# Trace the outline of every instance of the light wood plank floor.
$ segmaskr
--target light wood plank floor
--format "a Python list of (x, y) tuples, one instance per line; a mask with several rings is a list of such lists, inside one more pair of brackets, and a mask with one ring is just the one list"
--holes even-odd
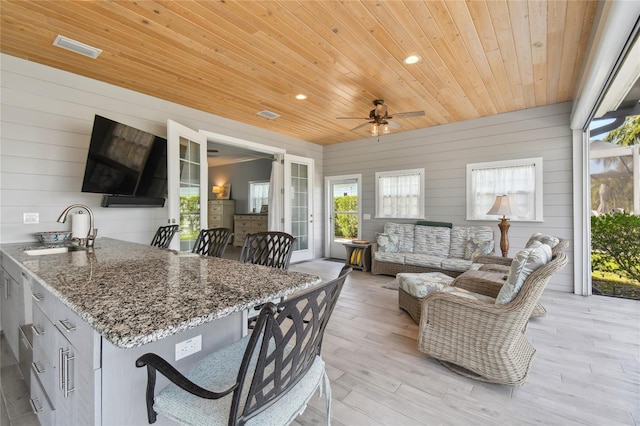
[[(556, 425), (640, 425), (640, 302), (597, 296), (585, 297), (549, 290), (544, 293), (542, 301), (548, 312), (546, 317), (531, 320), (526, 334), (537, 350), (528, 382), (519, 388), (487, 384), (456, 375), (416, 349), (418, 327), (408, 315), (398, 308), (396, 291), (382, 287), (394, 278), (355, 271), (348, 278), (324, 338), (323, 353), (332, 386), (332, 425), (520, 425), (533, 424)], [(342, 265), (327, 259), (292, 265), (291, 269), (313, 273), (328, 279), (336, 276)], [(294, 425), (326, 424), (324, 399), (314, 397), (306, 411), (295, 421)]]
[[(348, 278), (325, 335), (323, 352), (332, 387), (332, 422), (333, 426), (386, 425), (394, 426), (415, 425), (636, 425), (640, 426), (640, 302), (596, 296), (584, 297), (548, 290), (542, 296), (549, 315), (531, 321), (526, 334), (537, 349), (528, 383), (518, 389), (482, 383), (456, 375), (416, 349), (418, 327), (409, 316), (397, 308), (397, 291), (382, 287), (394, 278), (355, 271)], [(17, 369), (5, 356), (2, 362), (2, 406), (0, 410), (0, 425), (37, 425), (37, 420), (28, 413), (28, 397), (25, 386), (20, 384)], [(342, 267), (341, 263), (325, 260), (316, 260), (292, 265), (290, 269), (317, 274), (325, 279), (334, 278)], [(295, 420), (293, 425), (327, 424), (323, 397), (314, 397), (304, 413)]]

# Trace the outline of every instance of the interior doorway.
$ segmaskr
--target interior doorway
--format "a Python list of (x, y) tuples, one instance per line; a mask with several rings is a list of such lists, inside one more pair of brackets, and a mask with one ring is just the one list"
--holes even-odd
[(346, 259), (346, 252), (343, 244), (350, 242), (355, 239), (359, 239), (361, 234), (361, 174), (355, 174), (353, 175), (348, 175), (329, 177), (325, 178), (326, 198), (327, 214), (326, 212), (327, 222), (325, 225), (327, 242), (325, 252), (325, 257), (340, 259)]

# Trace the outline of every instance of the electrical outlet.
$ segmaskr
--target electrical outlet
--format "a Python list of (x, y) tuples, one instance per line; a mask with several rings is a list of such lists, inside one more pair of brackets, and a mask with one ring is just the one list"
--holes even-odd
[(175, 347), (175, 361), (179, 360), (202, 350), (202, 335), (197, 335), (197, 336), (176, 344)]
[(39, 213), (35, 212), (30, 212), (32, 213), (23, 213), (23, 224), (38, 224), (39, 222)]
[(363, 214), (363, 220), (370, 220), (371, 218), (371, 214)]

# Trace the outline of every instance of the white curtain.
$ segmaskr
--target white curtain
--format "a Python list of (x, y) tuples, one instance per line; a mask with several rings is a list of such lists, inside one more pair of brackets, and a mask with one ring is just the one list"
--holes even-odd
[(270, 183), (268, 221), (268, 230), (273, 231), (283, 231), (283, 193), (284, 167), (283, 163), (284, 157), (282, 154), (274, 154), (275, 158), (272, 164)]
[(472, 170), (471, 189), (472, 199), (472, 219), (494, 219), (494, 217), (486, 215), (494, 203), (497, 195), (509, 195), (512, 212), (510, 219), (523, 220), (534, 220), (536, 216), (535, 205), (535, 164), (526, 165), (479, 169)]
[(420, 195), (420, 176), (416, 174), (411, 175), (389, 176), (383, 176), (379, 177), (379, 185), (378, 190), (379, 202), (382, 207), (382, 213), (383, 217), (403, 218), (418, 218), (420, 213), (419, 207)]

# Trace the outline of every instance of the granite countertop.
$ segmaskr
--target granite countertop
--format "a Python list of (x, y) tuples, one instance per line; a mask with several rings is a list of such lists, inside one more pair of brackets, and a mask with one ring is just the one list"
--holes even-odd
[(236, 261), (165, 250), (150, 246), (106, 238), (98, 238), (93, 252), (82, 250), (65, 253), (31, 256), (23, 252), (26, 246), (37, 247), (38, 243), (1, 244), (0, 249), (31, 272), (33, 277), (115, 346), (122, 348), (133, 348), (199, 325), (312, 286), (320, 281), (319, 276), (242, 263)]

